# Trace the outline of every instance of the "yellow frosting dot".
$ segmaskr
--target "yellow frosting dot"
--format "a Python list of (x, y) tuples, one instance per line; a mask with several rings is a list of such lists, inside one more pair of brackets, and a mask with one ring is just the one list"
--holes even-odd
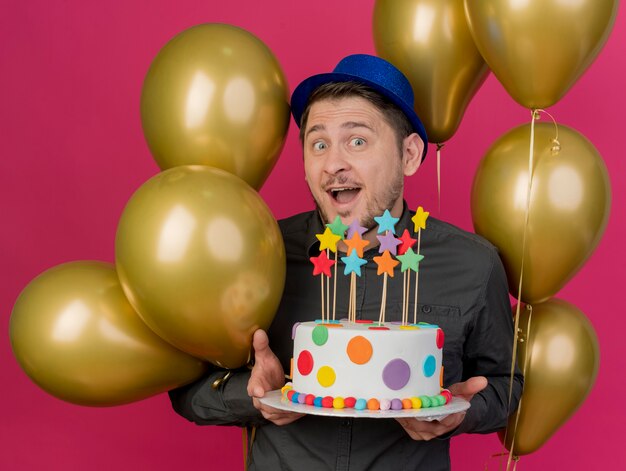
[(412, 404), (412, 408), (415, 409), (419, 409), (422, 407), (422, 403), (420, 399), (417, 397), (411, 397), (410, 399)]
[(345, 405), (344, 400), (344, 398), (340, 397), (335, 397), (333, 401), (333, 408), (338, 409), (343, 409)]
[(419, 330), (419, 328), (418, 326), (408, 325), (401, 325), (400, 328), (400, 330)]
[(329, 387), (333, 385), (336, 379), (336, 375), (334, 371), (331, 367), (327, 366), (322, 366), (318, 371), (317, 375), (317, 379), (319, 383), (322, 387)]

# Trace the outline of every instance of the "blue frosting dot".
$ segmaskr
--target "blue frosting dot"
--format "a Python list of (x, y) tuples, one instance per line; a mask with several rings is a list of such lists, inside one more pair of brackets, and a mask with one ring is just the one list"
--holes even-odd
[(319, 397), (315, 397), (313, 404), (316, 407), (322, 407), (322, 399), (324, 398), (317, 396)]
[(300, 394), (297, 392), (296, 392), (292, 395), (292, 399), (291, 399), (293, 403), (298, 403), (298, 398)]
[(364, 399), (357, 399), (357, 400), (354, 407), (357, 410), (363, 410), (366, 408), (367, 404), (366, 400)]
[(433, 355), (428, 355), (425, 359), (423, 365), (423, 372), (426, 378), (427, 377), (431, 377), (435, 373), (436, 365), (436, 361)]

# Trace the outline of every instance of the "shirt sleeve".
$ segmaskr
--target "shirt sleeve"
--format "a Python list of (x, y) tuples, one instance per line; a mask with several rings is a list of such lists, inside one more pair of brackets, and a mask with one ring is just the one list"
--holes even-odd
[(472, 398), (471, 405), (464, 420), (453, 434), (468, 433), (489, 433), (505, 428), (509, 414), (516, 410), (523, 389), (523, 377), (516, 364), (514, 375), (510, 406), (509, 397), (514, 328), (505, 272), (498, 254), (493, 251), (491, 268), (481, 300), (478, 304), (474, 322), (467, 336), (463, 360), (463, 381), (474, 376), (486, 376), (489, 386)]
[(229, 378), (216, 388), (212, 386), (215, 381), (225, 376), (226, 370), (214, 369), (201, 379), (186, 386), (170, 391), (169, 396), (174, 410), (184, 418), (199, 425), (233, 425), (242, 427), (260, 425), (267, 422), (253, 405), (252, 400), (247, 393), (247, 386), (250, 375), (250, 370), (246, 369), (233, 370)]

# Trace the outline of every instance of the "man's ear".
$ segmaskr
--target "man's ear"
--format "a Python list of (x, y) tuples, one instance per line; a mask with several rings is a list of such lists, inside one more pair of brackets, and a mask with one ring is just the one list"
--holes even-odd
[(403, 140), (403, 171), (405, 176), (411, 176), (417, 171), (421, 163), (423, 150), (424, 150), (424, 143), (417, 133), (412, 133)]

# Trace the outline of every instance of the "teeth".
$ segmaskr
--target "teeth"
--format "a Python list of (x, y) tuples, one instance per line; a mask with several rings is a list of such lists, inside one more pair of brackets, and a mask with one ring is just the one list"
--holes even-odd
[(337, 188), (330, 190), (330, 191), (335, 193), (343, 191), (351, 190), (355, 190), (357, 188), (351, 187), (347, 187), (343, 188)]

